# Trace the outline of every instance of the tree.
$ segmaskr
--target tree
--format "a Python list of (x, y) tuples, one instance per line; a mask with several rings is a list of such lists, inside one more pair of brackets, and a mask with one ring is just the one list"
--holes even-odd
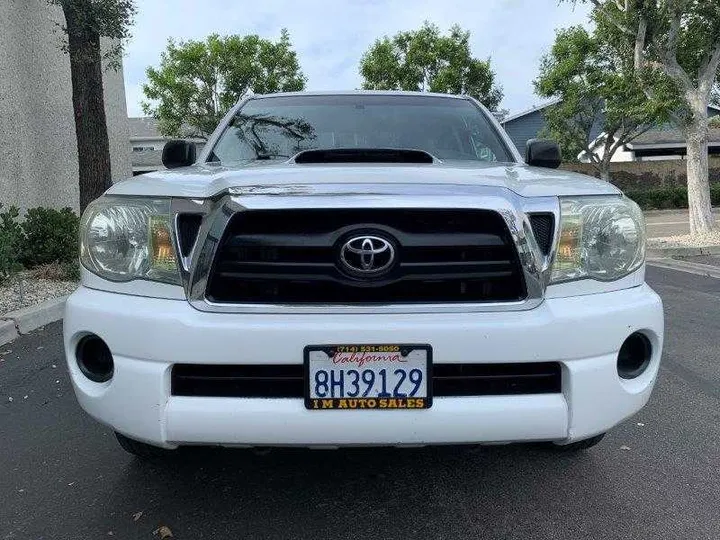
[(377, 40), (364, 54), (360, 63), (360, 73), (363, 78), (363, 88), (374, 90), (393, 90), (426, 91), (469, 95), (477, 99), (492, 111), (496, 110), (503, 96), (502, 89), (494, 84), (495, 75), (491, 68), (489, 59), (483, 61), (472, 56), (469, 44), (470, 33), (455, 25), (450, 30), (449, 35), (442, 35), (437, 26), (426, 21), (419, 30), (400, 32), (391, 38), (386, 36)]
[[(580, 152), (585, 154), (603, 179), (608, 180), (611, 160), (617, 150), (649, 129), (653, 124), (666, 121), (668, 112), (676, 105), (672, 100), (649, 100), (638, 86), (632, 68), (632, 55), (604, 42), (581, 26), (559, 30), (550, 53), (542, 58), (539, 76), (534, 82), (537, 93), (542, 97), (559, 99), (558, 103), (548, 108), (546, 114), (548, 134), (562, 144), (564, 159), (575, 160)], [(596, 142), (593, 136), (599, 127), (601, 134)]]
[[(109, 60), (109, 68), (115, 69), (119, 68), (123, 41), (129, 37), (129, 31), (136, 11), (133, 0), (48, 0), (50, 4), (58, 5), (62, 8), (65, 18), (64, 30), (69, 38), (65, 49), (70, 58), (73, 104), (78, 152), (80, 209), (82, 213), (90, 202), (103, 194), (112, 184), (109, 142), (104, 101), (102, 60)], [(101, 47), (101, 38), (109, 38), (114, 43), (104, 55)]]
[(189, 41), (177, 43), (169, 39), (167, 49), (162, 54), (159, 69), (149, 67), (146, 72), (149, 82), (142, 88), (148, 101), (143, 103), (143, 110), (159, 120), (159, 129), (163, 135), (181, 137), (186, 136), (206, 137), (215, 129), (224, 114), (247, 92), (265, 93), (304, 90), (306, 79), (300, 69), (296, 53), (292, 49), (288, 32), (283, 28), (279, 42), (273, 42), (255, 35), (241, 36), (234, 35), (223, 37), (211, 34), (205, 41)]
[(633, 66), (638, 82), (649, 98), (672, 93), (680, 97), (681, 105), (672, 115), (672, 120), (685, 135), (687, 146), (687, 172), (689, 213), (691, 234), (704, 233), (715, 228), (711, 206), (708, 169), (708, 106), (717, 81), (720, 62), (720, 2), (699, 0), (582, 0), (593, 4), (593, 16), (605, 43), (623, 44), (633, 50)]

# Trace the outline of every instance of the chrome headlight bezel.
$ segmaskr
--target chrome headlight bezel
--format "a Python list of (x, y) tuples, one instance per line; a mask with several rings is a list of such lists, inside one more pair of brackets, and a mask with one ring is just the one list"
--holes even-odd
[(644, 219), (642, 212), (637, 204), (623, 195), (560, 197), (560, 218), (557, 248), (551, 270), (550, 284), (554, 284), (587, 279), (608, 282), (616, 281), (639, 269), (644, 264), (646, 239)]
[(170, 210), (170, 199), (137, 197), (103, 196), (90, 204), (83, 214), (80, 227), (80, 261), (84, 268), (104, 279), (115, 282), (127, 282), (135, 280), (144, 280), (179, 285), (181, 281), (175, 244), (171, 225)]

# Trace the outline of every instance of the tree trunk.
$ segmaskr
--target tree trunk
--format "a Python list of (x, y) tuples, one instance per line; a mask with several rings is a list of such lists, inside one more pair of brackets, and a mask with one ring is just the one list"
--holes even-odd
[(605, 162), (606, 161), (602, 161), (600, 164), (600, 178), (605, 181), (607, 182), (611, 182), (610, 169), (610, 164)]
[(104, 103), (102, 59), (99, 34), (80, 25), (75, 8), (64, 7), (69, 43), (73, 100), (79, 167), (79, 179), (80, 211), (83, 212), (89, 203), (100, 196), (112, 185), (109, 141)]
[(687, 152), (687, 177), (690, 227), (691, 235), (708, 232), (715, 227), (712, 212), (709, 183), (708, 154), (708, 129), (707, 108), (702, 111), (694, 111), (692, 122), (686, 128)]

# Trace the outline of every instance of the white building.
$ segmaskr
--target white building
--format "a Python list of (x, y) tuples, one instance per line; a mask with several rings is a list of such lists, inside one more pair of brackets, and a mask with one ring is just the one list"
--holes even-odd
[[(60, 49), (66, 38), (60, 26), (64, 23), (61, 8), (47, 4), (47, 0), (1, 0), (0, 5), (0, 115), (4, 140), (0, 147), (0, 202), (4, 205), (17, 205), (23, 210), (35, 206), (70, 207), (79, 208), (78, 164), (72, 99), (69, 56)], [(127, 112), (122, 72), (105, 71), (105, 101), (111, 152), (112, 180), (116, 181), (131, 175), (128, 142)]]
[[(664, 126), (647, 131), (632, 141), (622, 146), (613, 154), (611, 162), (651, 161), (681, 159), (685, 159), (687, 152), (687, 147), (684, 135), (678, 129), (668, 126)], [(720, 155), (720, 129), (711, 128), (708, 149), (709, 155)], [(593, 142), (593, 148), (597, 156), (601, 159), (604, 153), (604, 146), (605, 134), (603, 133)], [(590, 162), (589, 158), (584, 151), (578, 156), (581, 162)]]
[[(171, 139), (160, 134), (157, 120), (151, 117), (132, 117), (128, 119), (129, 124), (132, 171), (133, 176), (165, 168), (162, 164), (162, 152), (166, 143)], [(198, 154), (204, 145), (205, 139), (189, 138), (188, 140), (196, 143)]]
[[(651, 161), (685, 159), (687, 148), (685, 138), (680, 130), (669, 124), (655, 126), (630, 142), (617, 149), (610, 162)], [(710, 155), (720, 155), (720, 129), (711, 128), (710, 133), (708, 151)], [(604, 152), (605, 133), (600, 133), (591, 146), (598, 158), (602, 159)], [(720, 107), (709, 105), (708, 110), (708, 117), (712, 118), (720, 114)], [(581, 162), (590, 163), (590, 159), (584, 151), (577, 157)]]

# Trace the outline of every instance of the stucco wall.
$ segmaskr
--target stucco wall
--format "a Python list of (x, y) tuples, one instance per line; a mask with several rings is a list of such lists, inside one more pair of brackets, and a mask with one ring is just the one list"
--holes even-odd
[(111, 158), (112, 180), (116, 182), (132, 176), (132, 171), (129, 142), (129, 128), (123, 72), (121, 68), (117, 71), (106, 69), (104, 73), (104, 88), (105, 102)]
[[(62, 23), (62, 14), (58, 7), (50, 7), (45, 0), (1, 0), (0, 5), (0, 201), (5, 205), (15, 204), (23, 210), (35, 206), (71, 207), (78, 209), (78, 166), (72, 103), (69, 58), (60, 48), (64, 38), (58, 23)], [(126, 107), (122, 72), (107, 71), (105, 83), (105, 97), (111, 146), (112, 174), (115, 181), (131, 175)]]

